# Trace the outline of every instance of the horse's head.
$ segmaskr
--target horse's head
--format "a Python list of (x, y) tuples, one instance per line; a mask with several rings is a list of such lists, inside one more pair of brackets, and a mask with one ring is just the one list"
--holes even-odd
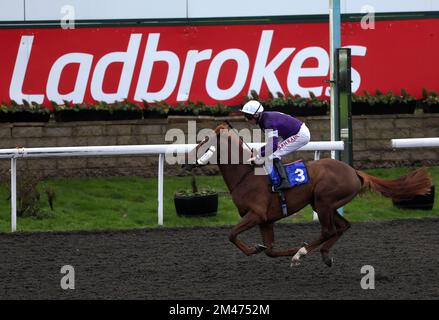
[(234, 164), (245, 163), (245, 161), (251, 157), (251, 151), (247, 146), (243, 146), (242, 140), (234, 130), (228, 124), (220, 124), (215, 129), (205, 136), (203, 140), (190, 152), (188, 154), (188, 159), (187, 164), (183, 165), (184, 169), (189, 171), (193, 169), (194, 167), (206, 165), (209, 163), (224, 164)]

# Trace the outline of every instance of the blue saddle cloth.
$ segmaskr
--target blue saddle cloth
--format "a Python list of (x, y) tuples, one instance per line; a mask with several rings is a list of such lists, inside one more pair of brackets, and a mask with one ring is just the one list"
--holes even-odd
[[(308, 174), (307, 169), (303, 161), (296, 162), (284, 165), (287, 175), (289, 181), (292, 187), (299, 185), (305, 184), (309, 182), (309, 178)], [(276, 169), (274, 167), (270, 175), (271, 181), (273, 186), (278, 186), (280, 183), (280, 178)]]

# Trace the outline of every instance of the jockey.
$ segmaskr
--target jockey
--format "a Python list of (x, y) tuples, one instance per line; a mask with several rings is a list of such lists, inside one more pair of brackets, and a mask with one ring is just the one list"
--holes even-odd
[[(310, 140), (310, 132), (305, 123), (289, 115), (279, 112), (264, 112), (264, 108), (260, 102), (254, 100), (250, 100), (245, 104), (241, 110), (248, 121), (253, 124), (258, 124), (262, 130), (272, 130), (268, 132), (268, 138), (272, 138), (272, 150), (266, 150), (267, 145), (263, 146), (257, 155), (253, 155), (248, 161), (250, 162), (265, 157), (272, 161), (281, 179), (281, 183), (274, 191), (285, 189), (291, 187), (287, 177), (286, 171), (281, 162), (281, 158), (286, 155), (293, 152), (307, 144)], [(271, 162), (265, 161), (265, 167), (269, 175), (273, 169)], [(283, 139), (279, 144), (279, 137)]]

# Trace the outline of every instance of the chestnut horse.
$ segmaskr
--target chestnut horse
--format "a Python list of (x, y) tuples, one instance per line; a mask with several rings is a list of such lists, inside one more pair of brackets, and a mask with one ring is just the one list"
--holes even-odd
[[(354, 169), (345, 163), (330, 158), (306, 162), (309, 176), (309, 183), (285, 190), (285, 194), (288, 211), (288, 216), (300, 210), (309, 204), (317, 212), (321, 228), (321, 233), (319, 238), (308, 243), (304, 243), (302, 247), (279, 250), (274, 249), (274, 222), (285, 217), (281, 209), (281, 203), (278, 194), (271, 192), (267, 175), (255, 175), (255, 166), (246, 162), (251, 156), (251, 152), (234, 131), (229, 129), (228, 125), (222, 124), (216, 128), (211, 136), (207, 136), (194, 150), (189, 153), (189, 159), (205, 159), (206, 151), (211, 145), (216, 144), (216, 150), (212, 155), (219, 167), (221, 173), (242, 219), (231, 231), (229, 238), (243, 253), (249, 256), (263, 251), (270, 257), (292, 256), (291, 265), (299, 264), (301, 257), (322, 245), (320, 250), (324, 264), (331, 266), (333, 262), (329, 255), (329, 250), (350, 226), (349, 222), (337, 212), (337, 208), (343, 207), (362, 191), (370, 189), (380, 192), (384, 196), (395, 200), (410, 199), (417, 195), (423, 195), (428, 193), (432, 184), (431, 178), (425, 168), (421, 168), (395, 180), (384, 180)], [(263, 241), (263, 245), (250, 246), (238, 239), (237, 235), (257, 225), (259, 226)], [(230, 161), (233, 148), (239, 149), (239, 160), (237, 164)], [(200, 164), (190, 160), (184, 167), (188, 170)], [(221, 156), (227, 146), (227, 162)], [(221, 141), (227, 141), (226, 147), (223, 143), (215, 143)]]

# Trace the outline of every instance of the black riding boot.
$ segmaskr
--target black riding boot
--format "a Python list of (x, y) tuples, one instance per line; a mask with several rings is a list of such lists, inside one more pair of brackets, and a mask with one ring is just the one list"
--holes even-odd
[(285, 169), (282, 164), (281, 159), (275, 158), (273, 160), (274, 166), (276, 169), (278, 173), (281, 180), (280, 185), (274, 188), (275, 189), (274, 191), (282, 190), (291, 188), (291, 186), (288, 180), (287, 175)]

